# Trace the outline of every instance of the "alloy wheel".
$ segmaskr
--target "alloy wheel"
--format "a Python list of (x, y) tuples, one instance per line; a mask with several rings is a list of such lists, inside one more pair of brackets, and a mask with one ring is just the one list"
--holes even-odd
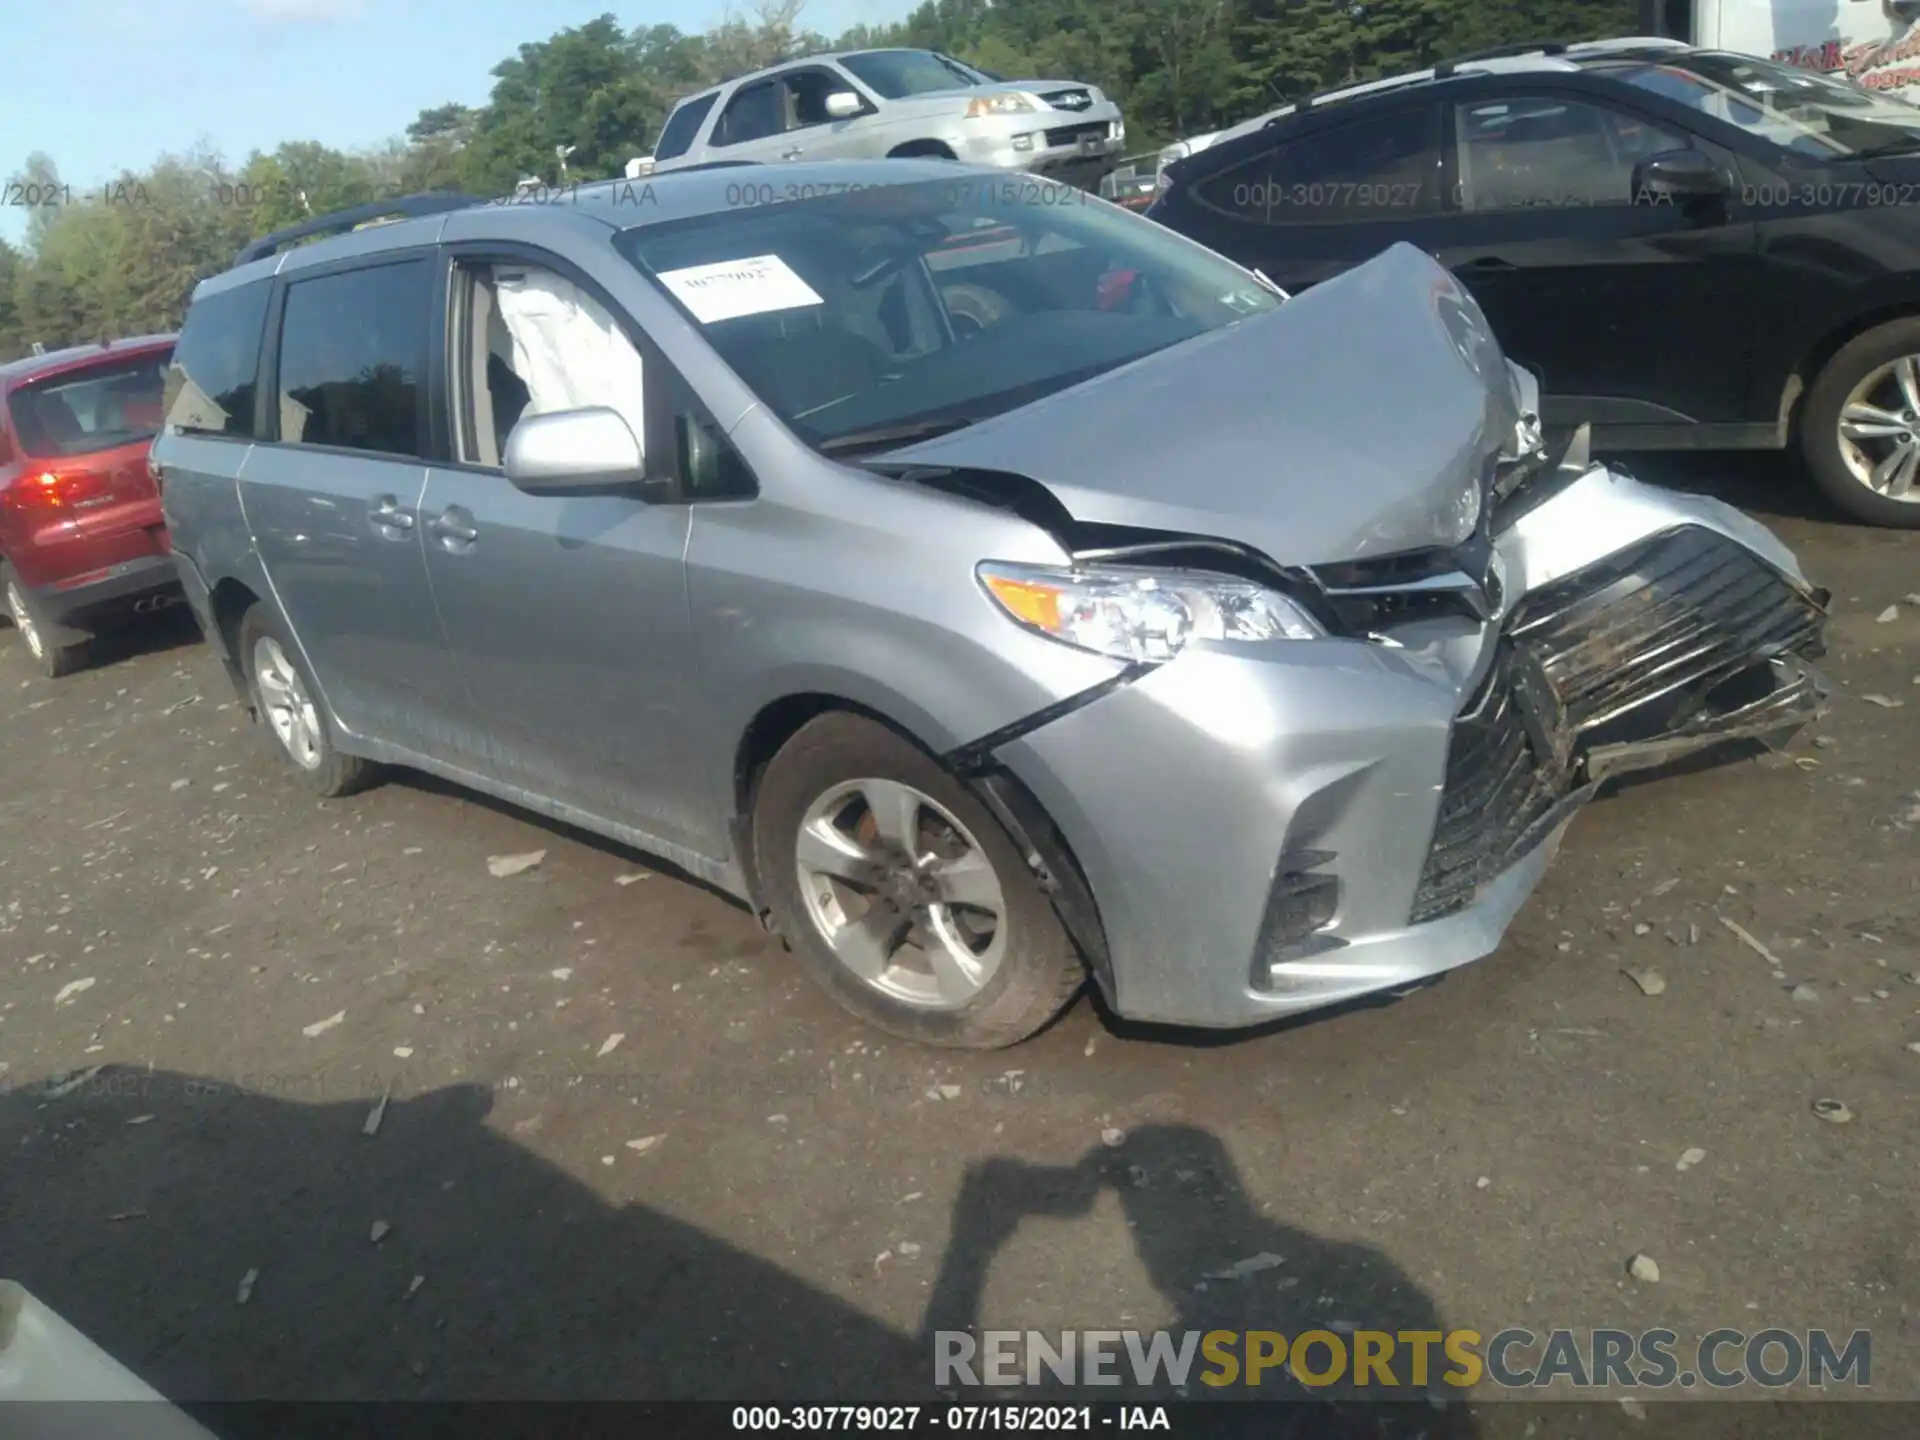
[(1001, 883), (985, 850), (957, 817), (920, 790), (899, 781), (869, 777), (838, 784), (810, 805), (799, 829), (795, 854), (801, 893), (810, 920), (839, 962), (863, 984), (897, 1001), (928, 1010), (955, 1010), (975, 999), (994, 976), (1005, 956), (1008, 905)]
[(299, 673), (276, 638), (261, 635), (254, 648), (254, 674), (260, 702), (276, 738), (296, 764), (307, 770), (317, 769), (324, 759), (323, 734), (318, 713), (307, 692)]
[(6, 598), (13, 623), (20, 633), (35, 660), (43, 660), (45, 656), (44, 642), (33, 620), (31, 612), (16, 583), (10, 581), (7, 586)]
[(1920, 356), (1901, 356), (1871, 372), (1856, 385), (1841, 408), (1838, 439), (1841, 455), (1855, 480), (1878, 496), (1920, 505)]

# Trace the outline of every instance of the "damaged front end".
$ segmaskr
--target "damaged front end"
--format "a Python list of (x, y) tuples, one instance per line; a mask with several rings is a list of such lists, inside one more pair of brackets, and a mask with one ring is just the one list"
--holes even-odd
[[(1812, 662), (1823, 655), (1829, 593), (1807, 583), (1769, 533), (1756, 549), (1752, 523), (1714, 503), (1649, 491), (1623, 472), (1590, 461), (1584, 427), (1554, 454), (1541, 445), (1504, 458), (1493, 488), (1494, 588), (1534, 568), (1542, 578), (1504, 601), (1486, 670), (1454, 724), (1439, 814), (1410, 919), (1417, 925), (1458, 911), (1611, 778), (1745, 740), (1779, 745), (1826, 708), (1830, 687)], [(1582, 550), (1604, 552), (1561, 575), (1539, 564), (1539, 550), (1559, 552), (1562, 567)]]
[[(970, 429), (886, 458), (888, 472), (1014, 509), (1053, 536), (1071, 563), (1041, 569), (1036, 586), (1064, 599), (1041, 618), (1098, 616), (1107, 627), (1049, 634), (1130, 662), (1105, 684), (956, 751), (961, 774), (1012, 778), (1086, 879), (1080, 914), (1097, 914), (1096, 972), (1115, 1012), (1133, 1019), (1206, 1026), (1243, 1026), (1414, 985), (1492, 952), (1545, 871), (1574, 812), (1612, 777), (1741, 740), (1778, 742), (1821, 712), (1829, 691), (1818, 671), (1828, 602), (1773, 533), (1720, 501), (1658, 489), (1590, 458), (1584, 431), (1550, 446), (1539, 429), (1537, 383), (1500, 355), (1469, 297), (1424, 256), (1389, 251), (1358, 280), (1315, 288), (1264, 323), (1187, 357), (1207, 371), (1194, 395), (1219, 424), (1193, 426), (1187, 450), (1074, 455), (1082, 427), (1136, 408), (1165, 377), (1150, 365), (1030, 408), (1051, 414)], [(1338, 422), (1344, 397), (1381, 372), (1417, 379), (1417, 423), (1393, 434)], [(1155, 628), (1188, 591), (1241, 606), (1245, 624)], [(1301, 404), (1274, 409), (1264, 386)]]

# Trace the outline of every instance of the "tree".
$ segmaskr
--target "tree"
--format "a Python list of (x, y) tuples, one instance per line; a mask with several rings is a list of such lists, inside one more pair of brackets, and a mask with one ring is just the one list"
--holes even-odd
[(637, 63), (636, 47), (610, 14), (520, 48), (518, 55), (494, 68), (495, 83), (461, 167), (470, 185), (485, 194), (505, 194), (526, 174), (559, 181), (558, 148), (573, 146), (566, 163), (571, 178), (602, 178), (620, 175), (628, 158), (646, 152), (665, 109), (664, 101)]
[(0, 363), (18, 357), (24, 347), (20, 341), (16, 293), (19, 273), (23, 262), (20, 253), (4, 240), (0, 240)]
[(478, 121), (478, 114), (470, 107), (455, 103), (447, 103), (421, 111), (405, 132), (407, 140), (415, 145), (444, 144), (457, 148), (470, 141)]

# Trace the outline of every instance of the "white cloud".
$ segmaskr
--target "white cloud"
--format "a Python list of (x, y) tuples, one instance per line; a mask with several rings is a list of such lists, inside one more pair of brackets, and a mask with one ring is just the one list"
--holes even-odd
[(367, 0), (238, 0), (239, 7), (254, 18), (269, 23), (323, 22), (356, 18), (367, 11)]

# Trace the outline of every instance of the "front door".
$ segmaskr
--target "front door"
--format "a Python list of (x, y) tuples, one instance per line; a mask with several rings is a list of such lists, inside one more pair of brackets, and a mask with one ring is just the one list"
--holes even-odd
[(550, 801), (678, 843), (699, 843), (689, 804), (691, 646), (684, 573), (689, 510), (620, 496), (538, 497), (514, 488), (501, 467), (507, 441), (521, 416), (600, 405), (616, 408), (644, 441), (642, 358), (601, 299), (556, 271), (528, 264), (463, 260), (453, 270), (458, 342), (451, 366), (458, 462), (431, 469), (421, 510), (427, 572), (485, 739), (480, 768), (488, 775)]
[(782, 158), (783, 151), (789, 148), (785, 132), (785, 91), (778, 79), (766, 79), (746, 85), (731, 95), (715, 124), (709, 145), (716, 160), (768, 163)]
[(419, 500), (427, 479), (425, 375), (434, 310), (431, 261), (414, 258), (334, 270), (287, 284), (280, 314), (274, 434), (250, 452), (239, 477), (242, 502), (267, 577), (329, 706), (347, 730), (414, 750), (439, 754), (447, 727), (464, 711), (464, 698), (436, 615), (422, 554)]
[[(1732, 157), (1632, 111), (1544, 89), (1483, 98), (1450, 106), (1452, 216), (1431, 229), (1432, 251), (1475, 294), (1507, 354), (1540, 376), (1546, 420), (1551, 426), (1591, 421), (1615, 444), (1698, 425), (1747, 422), (1747, 377), (1759, 266), (1755, 227), (1742, 213)], [(1653, 153), (1691, 147), (1710, 151), (1729, 175), (1729, 198), (1697, 203), (1634, 203), (1633, 168)]]

